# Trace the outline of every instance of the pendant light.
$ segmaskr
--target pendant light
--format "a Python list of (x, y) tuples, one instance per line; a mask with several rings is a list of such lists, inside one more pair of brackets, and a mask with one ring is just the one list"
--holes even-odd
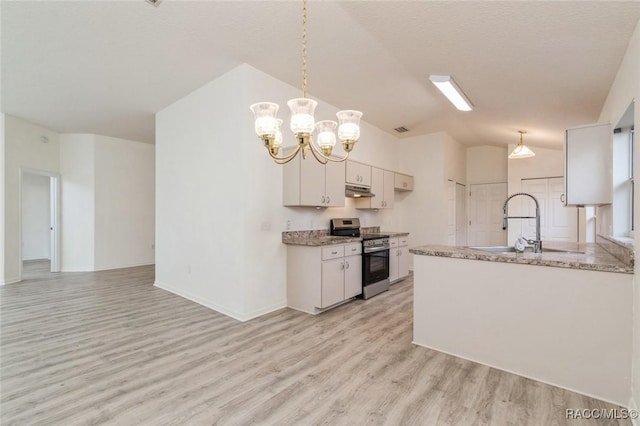
[(523, 143), (523, 134), (525, 134), (528, 132), (519, 129), (520, 137), (520, 141), (508, 157), (510, 159), (516, 159), (527, 158), (535, 156), (535, 153), (530, 149)]

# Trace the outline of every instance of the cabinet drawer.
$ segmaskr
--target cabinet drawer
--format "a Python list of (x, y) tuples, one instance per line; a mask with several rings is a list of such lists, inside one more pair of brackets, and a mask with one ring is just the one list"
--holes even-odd
[(332, 246), (322, 247), (322, 260), (326, 260), (344, 257), (344, 252), (345, 246), (341, 245), (330, 245)]
[(390, 238), (389, 241), (391, 248), (398, 247), (399, 243), (399, 238)]
[(406, 237), (401, 237), (397, 240), (399, 240), (399, 242), (398, 246), (407, 246), (408, 244), (408, 238)]
[(352, 243), (354, 244), (349, 244), (344, 247), (345, 251), (345, 256), (357, 255), (362, 253), (362, 244), (360, 243)]

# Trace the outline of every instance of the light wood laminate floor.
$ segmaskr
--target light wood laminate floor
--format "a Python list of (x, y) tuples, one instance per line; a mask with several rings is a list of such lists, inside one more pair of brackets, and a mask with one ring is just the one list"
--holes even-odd
[(207, 425), (298, 425), (330, 424), (447, 425), (577, 425), (620, 424), (616, 421), (566, 420), (565, 408), (617, 408), (609, 404), (412, 344), (412, 283), (410, 279), (394, 286), (390, 291), (365, 301), (361, 299), (315, 317), (286, 308), (254, 320), (242, 323), (153, 286), (154, 267), (141, 267), (93, 273), (48, 273), (36, 264), (25, 265), (25, 281), (0, 288), (1, 352), (1, 424), (6, 425), (28, 424)]

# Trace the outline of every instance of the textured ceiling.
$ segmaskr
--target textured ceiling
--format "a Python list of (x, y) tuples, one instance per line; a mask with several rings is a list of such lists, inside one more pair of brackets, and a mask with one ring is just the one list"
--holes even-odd
[[(402, 138), (443, 130), (467, 145), (517, 143), (519, 128), (529, 131), (524, 142), (535, 147), (560, 147), (565, 128), (596, 121), (640, 15), (639, 1), (406, 1), (309, 1), (309, 93), (341, 108), (362, 109), (367, 121), (395, 135), (392, 129), (401, 125), (410, 129)], [(148, 142), (154, 142), (154, 113), (240, 64), (246, 62), (292, 85), (300, 86), (301, 3), (289, 1), (198, 1), (164, 0), (157, 8), (144, 1), (1, 1), (2, 111), (62, 132), (88, 132)], [(452, 74), (474, 104), (473, 112), (457, 112), (428, 81), (429, 74)]]

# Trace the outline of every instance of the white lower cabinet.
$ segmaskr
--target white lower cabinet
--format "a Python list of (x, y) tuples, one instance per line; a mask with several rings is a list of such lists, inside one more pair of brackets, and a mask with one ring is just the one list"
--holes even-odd
[(330, 307), (361, 294), (362, 290), (362, 251), (360, 242), (319, 247), (315, 246), (303, 246), (291, 245), (287, 246), (287, 305), (294, 309), (313, 314), (317, 314)]
[(397, 282), (406, 278), (409, 274), (409, 258), (410, 254), (408, 248), (408, 241), (407, 237), (399, 237), (397, 238), (390, 238), (390, 268), (389, 279), (391, 283)]

